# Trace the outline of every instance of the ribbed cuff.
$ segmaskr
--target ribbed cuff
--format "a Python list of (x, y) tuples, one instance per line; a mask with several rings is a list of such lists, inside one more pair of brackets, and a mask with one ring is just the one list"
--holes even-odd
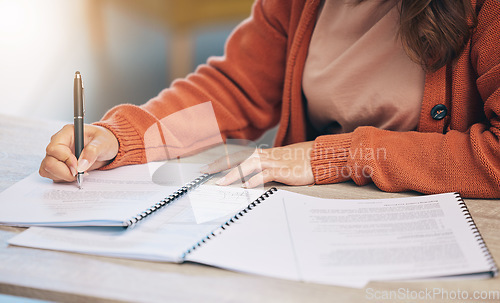
[(125, 165), (146, 163), (143, 139), (142, 138), (134, 127), (124, 118), (118, 115), (114, 115), (112, 120), (93, 123), (93, 125), (96, 125), (104, 127), (111, 131), (117, 139), (119, 144), (119, 149), (116, 157), (107, 165), (100, 168), (102, 170), (110, 169)]
[(342, 182), (350, 179), (351, 175), (349, 167), (346, 167), (352, 140), (352, 133), (346, 133), (348, 134), (327, 135), (316, 138), (313, 150), (311, 156), (311, 164), (316, 185), (317, 184), (326, 184)]

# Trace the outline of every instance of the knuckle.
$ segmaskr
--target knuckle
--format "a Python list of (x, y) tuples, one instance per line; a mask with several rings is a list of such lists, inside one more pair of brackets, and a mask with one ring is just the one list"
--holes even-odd
[(98, 153), (99, 149), (96, 145), (92, 144), (88, 144), (85, 148), (85, 152), (87, 156), (90, 156), (95, 157)]
[(50, 137), (51, 141), (53, 141), (59, 137), (62, 133), (72, 132), (73, 130), (73, 125), (71, 124), (66, 124), (57, 132)]
[(230, 160), (228, 156), (224, 156), (224, 157), (219, 158), (213, 162), (210, 166), (210, 168), (221, 167), (225, 168), (229, 168), (231, 167), (230, 162)]
[(277, 167), (270, 169), (269, 171), (269, 175), (275, 177), (273, 178), (277, 178), (281, 176), (282, 174), (282, 168), (275, 168)]
[(66, 126), (65, 124), (61, 130), (64, 131), (69, 131), (70, 129), (72, 130), (74, 126), (72, 125), (74, 124), (66, 124)]
[(266, 169), (263, 171), (263, 175), (266, 179), (271, 178), (275, 176), (275, 170), (273, 169)]
[(50, 172), (54, 170), (56, 166), (56, 161), (52, 160), (50, 160), (54, 158), (48, 158), (47, 161), (45, 161), (43, 168), (46, 172)]
[(226, 174), (226, 178), (231, 179), (232, 179), (239, 175), (239, 171), (237, 166), (236, 168), (231, 169), (227, 175)]
[(57, 151), (57, 146), (53, 145), (54, 144), (49, 144), (48, 146), (47, 144), (46, 150), (46, 154), (49, 155), (54, 155)]
[(62, 130), (54, 134), (50, 137), (50, 141), (55, 141), (59, 135)]
[(42, 164), (39, 169), (39, 171), (38, 171), (40, 176), (45, 177), (47, 177), (48, 173), (47, 175), (47, 172), (44, 167), (43, 164)]

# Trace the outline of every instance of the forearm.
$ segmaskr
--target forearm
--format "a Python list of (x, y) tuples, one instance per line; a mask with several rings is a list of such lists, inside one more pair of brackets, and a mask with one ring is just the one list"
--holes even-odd
[[(226, 46), (226, 54), (222, 57), (215, 57), (208, 60), (207, 64), (201, 65), (195, 72), (184, 79), (179, 79), (157, 96), (141, 106), (123, 105), (112, 109), (98, 124), (108, 128), (116, 135), (120, 144), (120, 152), (110, 167), (148, 161), (145, 149), (147, 144), (144, 137), (147, 130), (151, 127), (162, 128), (162, 123), (175, 112), (211, 101), (219, 129), (219, 133), (222, 138), (230, 137), (250, 139), (257, 139), (265, 131), (278, 123), (280, 112), (286, 57), (287, 38), (282, 25), (286, 22), (287, 14), (283, 13), (278, 18), (269, 13), (281, 6), (280, 10), (286, 12), (288, 2), (269, 2), (257, 1), (253, 8), (252, 17), (243, 22), (231, 35)], [(182, 121), (182, 127), (192, 128), (192, 121)]]
[[(363, 185), (372, 182), (383, 191), (398, 192), (412, 190), (428, 194), (442, 192), (458, 191), (465, 197), (494, 198), (500, 197), (500, 147), (497, 136), (481, 124), (476, 124), (466, 133), (451, 131), (446, 134), (410, 132), (402, 133), (382, 130), (370, 127), (362, 127), (351, 133), (339, 138), (335, 135), (319, 137), (316, 141), (311, 162), (316, 183), (331, 183), (351, 179), (359, 185)], [(350, 140), (349, 148), (342, 143)]]

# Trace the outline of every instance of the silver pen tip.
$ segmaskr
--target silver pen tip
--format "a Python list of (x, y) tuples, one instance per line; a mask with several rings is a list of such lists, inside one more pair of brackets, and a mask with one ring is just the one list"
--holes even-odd
[(78, 173), (77, 176), (77, 182), (79, 189), (82, 189), (83, 173)]

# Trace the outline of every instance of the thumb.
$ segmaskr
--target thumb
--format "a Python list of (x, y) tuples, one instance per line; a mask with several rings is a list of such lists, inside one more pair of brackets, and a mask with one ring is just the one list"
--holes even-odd
[(99, 140), (92, 140), (83, 149), (79, 159), (78, 158), (77, 171), (80, 172), (84, 172), (88, 170), (96, 161), (99, 156), (102, 152), (102, 144), (99, 143)]

